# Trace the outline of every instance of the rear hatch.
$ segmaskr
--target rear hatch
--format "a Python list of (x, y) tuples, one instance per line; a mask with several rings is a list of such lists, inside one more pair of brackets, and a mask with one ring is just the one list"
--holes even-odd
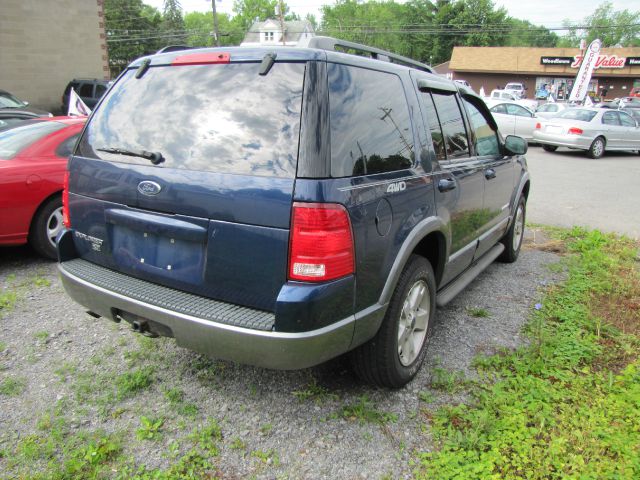
[(84, 259), (146, 280), (228, 302), (273, 311), (279, 290), (286, 280), (290, 214), (297, 161), (305, 63), (277, 62), (265, 76), (258, 61), (233, 63), (226, 54), (221, 64), (200, 53), (193, 65), (183, 53), (183, 62), (169, 56), (165, 63), (126, 71), (92, 115), (74, 156), (70, 159), (69, 208), (76, 249)]

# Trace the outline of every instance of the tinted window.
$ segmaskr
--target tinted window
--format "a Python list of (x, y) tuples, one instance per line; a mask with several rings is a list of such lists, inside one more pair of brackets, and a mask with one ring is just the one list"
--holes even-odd
[(498, 156), (500, 153), (499, 145), (496, 132), (490, 126), (482, 112), (475, 106), (471, 103), (463, 99), (471, 124), (473, 140), (475, 144), (476, 154), (479, 156)]
[(446, 152), (449, 159), (453, 159), (470, 155), (469, 151), (467, 135), (459, 106), (455, 95), (441, 93), (433, 91), (432, 93), (444, 135)]
[(80, 135), (79, 133), (70, 137), (66, 140), (61, 143), (57, 148), (55, 152), (58, 157), (66, 158), (70, 156)]
[(356, 175), (371, 174), (409, 168), (413, 162), (413, 138), (406, 99), (401, 81), (396, 75), (336, 64), (328, 64), (330, 99), (331, 148), (331, 173), (333, 177), (342, 177)]
[(20, 100), (16, 97), (12, 95), (7, 92), (2, 92), (4, 93), (0, 93), (0, 108), (17, 108), (24, 107), (25, 103)]
[(79, 96), (84, 97), (92, 97), (93, 91), (93, 84), (82, 84), (78, 92), (77, 92)]
[(426, 92), (421, 94), (421, 96), (424, 102), (428, 125), (430, 130), (435, 153), (438, 160), (442, 160), (446, 159), (446, 151), (443, 139), (442, 131), (431, 93)]
[(623, 126), (630, 127), (636, 127), (636, 123), (635, 122), (629, 115), (624, 112), (618, 112), (620, 121)]
[(561, 113), (558, 117), (561, 118), (570, 119), (588, 122), (592, 120), (596, 116), (597, 112), (589, 110), (579, 109), (569, 109)]
[(102, 85), (96, 85), (96, 89), (95, 94), (96, 98), (99, 98), (103, 96), (107, 89), (106, 86)]
[(47, 135), (64, 128), (64, 124), (57, 122), (38, 122), (20, 125), (0, 132), (0, 159), (10, 159), (17, 155), (22, 150)]
[(149, 165), (149, 160), (97, 151), (100, 147), (159, 152), (165, 157), (164, 167), (263, 176), (293, 177), (295, 173), (298, 144), (304, 70), (304, 64), (276, 63), (266, 77), (258, 75), (260, 64), (242, 64), (151, 67), (141, 79), (135, 79), (135, 70), (129, 71), (110, 92), (92, 118), (80, 142), (79, 155), (113, 161)]
[(496, 113), (507, 114), (507, 112), (505, 104), (500, 104), (491, 108), (491, 112)]
[(618, 117), (617, 112), (607, 112), (603, 115), (602, 122), (603, 124), (612, 125), (620, 125), (620, 122)]

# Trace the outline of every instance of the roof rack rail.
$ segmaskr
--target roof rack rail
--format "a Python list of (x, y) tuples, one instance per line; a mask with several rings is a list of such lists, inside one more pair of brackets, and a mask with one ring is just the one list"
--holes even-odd
[(184, 50), (196, 48), (194, 47), (183, 45), (168, 45), (158, 50), (156, 53), (157, 54)]
[(415, 68), (430, 73), (436, 72), (428, 65), (406, 57), (373, 47), (335, 38), (323, 36), (314, 36), (309, 41), (308, 48), (314, 48), (333, 51), (342, 51), (339, 49), (352, 50), (369, 54), (370, 58)]

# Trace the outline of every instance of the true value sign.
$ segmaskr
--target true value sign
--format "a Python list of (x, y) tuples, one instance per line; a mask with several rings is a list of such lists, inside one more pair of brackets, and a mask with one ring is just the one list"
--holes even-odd
[[(621, 57), (614, 55), (603, 54), (598, 56), (595, 65), (595, 69), (603, 68), (618, 69), (624, 68), (626, 66), (640, 66), (640, 57)], [(579, 68), (583, 60), (583, 55), (578, 55), (573, 57), (541, 57), (541, 65), (558, 66), (570, 66), (570, 68)]]

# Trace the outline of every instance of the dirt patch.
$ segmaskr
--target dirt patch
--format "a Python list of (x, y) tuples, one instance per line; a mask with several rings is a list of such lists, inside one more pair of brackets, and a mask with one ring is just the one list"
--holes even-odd
[(536, 250), (551, 253), (559, 254), (561, 255), (567, 252), (565, 241), (552, 238), (548, 232), (541, 228), (528, 228), (524, 237), (522, 248), (526, 250)]

